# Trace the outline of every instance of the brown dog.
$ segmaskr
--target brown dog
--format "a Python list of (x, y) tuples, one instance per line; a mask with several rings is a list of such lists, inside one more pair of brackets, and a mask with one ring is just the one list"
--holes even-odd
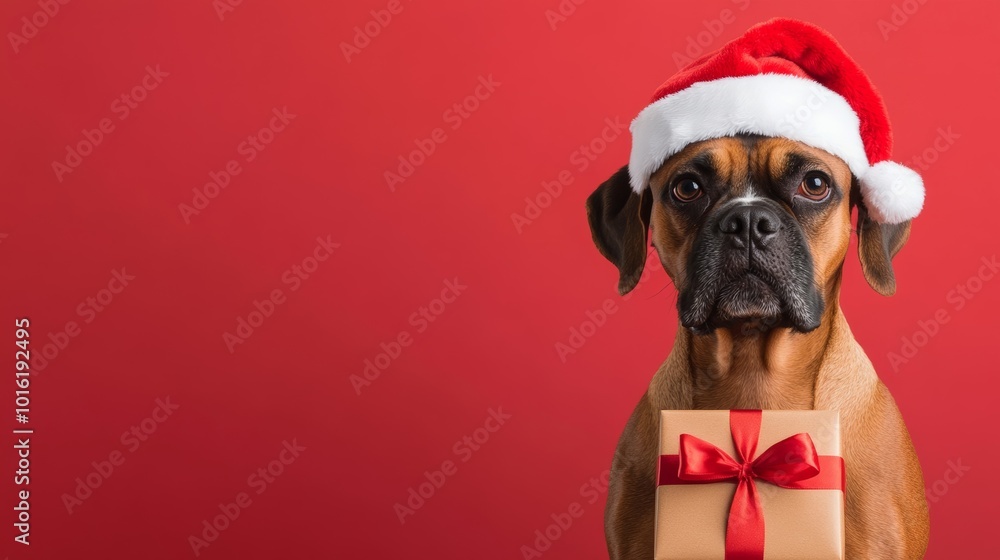
[(672, 351), (655, 375), (624, 429), (614, 458), (605, 519), (607, 542), (611, 560), (649, 560), (653, 557), (655, 480), (660, 409), (839, 409), (848, 477), (846, 500), (846, 558), (856, 560), (922, 558), (928, 541), (928, 512), (920, 467), (904, 423), (894, 401), (851, 332), (838, 303), (842, 272), (851, 236), (851, 211), (857, 207), (859, 254), (865, 279), (883, 296), (895, 293), (895, 280), (891, 260), (909, 237), (910, 221), (892, 226), (872, 221), (851, 171), (843, 160), (824, 151), (784, 138), (739, 135), (693, 143), (668, 159), (651, 176), (641, 195), (630, 189), (628, 167), (619, 170), (590, 196), (586, 205), (596, 247), (620, 270), (619, 292), (625, 294), (636, 286), (646, 261), (648, 229), (662, 265), (679, 291), (678, 311), (681, 324)]

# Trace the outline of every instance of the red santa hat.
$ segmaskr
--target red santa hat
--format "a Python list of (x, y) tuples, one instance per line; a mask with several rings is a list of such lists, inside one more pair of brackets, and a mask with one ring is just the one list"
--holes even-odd
[(633, 141), (629, 165), (631, 185), (637, 193), (647, 186), (649, 177), (667, 158), (695, 142), (742, 133), (788, 138), (826, 151), (843, 159), (860, 182), (862, 197), (872, 219), (885, 223), (899, 223), (916, 217), (924, 204), (924, 186), (918, 173), (890, 160), (892, 138), (888, 115), (881, 97), (862, 69), (827, 32), (812, 24), (788, 19), (775, 19), (753, 26), (742, 36), (685, 67), (657, 89), (650, 104), (630, 124)]

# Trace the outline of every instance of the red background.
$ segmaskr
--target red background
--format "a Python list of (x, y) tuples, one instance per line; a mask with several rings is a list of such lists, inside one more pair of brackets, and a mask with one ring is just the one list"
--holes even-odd
[[(615, 296), (616, 272), (593, 248), (584, 215), (584, 197), (627, 160), (629, 138), (622, 134), (581, 171), (571, 154), (601, 134), (606, 117), (627, 123), (676, 67), (673, 57), (701, 38), (714, 50), (755, 23), (779, 15), (811, 20), (831, 31), (862, 64), (885, 96), (896, 131), (895, 159), (907, 163), (927, 150), (928, 203), (896, 265), (900, 291), (882, 299), (865, 285), (853, 251), (845, 268), (843, 307), (853, 329), (903, 411), (933, 496), (930, 558), (981, 558), (995, 552), (994, 466), (997, 281), (972, 281), (973, 299), (955, 295), (997, 251), (995, 170), (997, 5), (991, 2), (896, 2), (898, 30), (880, 31), (878, 22), (893, 17), (894, 2), (730, 2), (585, 2), (553, 28), (546, 16), (559, 2), (409, 2), (349, 62), (341, 50), (386, 2), (244, 2), (220, 19), (211, 2), (69, 2), (17, 51), (4, 43), (0, 227), (3, 336), (14, 342), (13, 318), (28, 315), (36, 353), (71, 320), (81, 329), (32, 380), (31, 547), (12, 544), (14, 450), (2, 452), (4, 553), (11, 558), (193, 558), (188, 538), (248, 486), (247, 476), (279, 457), (283, 442), (295, 439), (305, 450), (207, 547), (203, 558), (519, 558), (556, 515), (578, 501), (584, 513), (541, 554), (543, 558), (604, 558), (603, 494), (591, 505), (580, 488), (607, 468), (624, 422), (666, 353), (676, 328), (675, 293), (658, 265), (627, 302)], [(401, 525), (393, 506), (449, 459), (458, 471)], [(243, 170), (188, 224), (177, 209), (233, 158)], [(275, 288), (288, 298), (231, 354), (222, 338)], [(383, 176), (437, 127), (448, 137), (393, 193)], [(283, 106), (296, 116), (252, 162), (243, 161), (238, 146)], [(573, 181), (519, 234), (510, 218), (565, 169)], [(358, 395), (350, 379), (404, 330), (413, 342)], [(341, 246), (293, 293), (281, 278), (327, 235)], [(564, 362), (555, 347), (610, 297), (617, 311)], [(59, 182), (51, 166), (107, 117), (116, 127)], [(150, 416), (157, 397), (180, 405), (134, 453), (122, 445), (121, 434)], [(126, 458), (70, 515), (63, 499), (113, 451)], [(148, 64), (170, 74), (122, 121), (110, 105), (141, 82)], [(467, 287), (423, 333), (409, 320), (454, 278)], [(119, 267), (135, 278), (88, 324), (76, 307), (99, 294)], [(907, 363), (894, 368), (888, 356), (943, 309), (947, 319)], [(512, 417), (470, 456), (452, 447), (480, 428), (496, 406)], [(476, 92), (479, 76), (500, 82), (454, 130), (444, 112)], [(39, 7), (31, 0), (4, 2), (0, 31), (16, 33)], [(4, 382), (4, 425), (13, 428), (13, 375)], [(943, 150), (933, 151), (940, 128), (959, 136)], [(970, 469), (959, 478), (945, 473), (958, 461)], [(730, 8), (732, 23), (714, 24)]]

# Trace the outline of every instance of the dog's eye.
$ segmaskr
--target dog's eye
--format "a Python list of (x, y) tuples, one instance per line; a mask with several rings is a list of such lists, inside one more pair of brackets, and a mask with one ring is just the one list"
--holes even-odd
[(674, 197), (681, 202), (691, 202), (699, 198), (702, 194), (703, 190), (697, 182), (691, 178), (682, 178), (676, 182), (673, 191)]
[(815, 201), (820, 201), (826, 198), (829, 194), (831, 189), (828, 181), (823, 175), (812, 173), (806, 176), (800, 184), (796, 194)]

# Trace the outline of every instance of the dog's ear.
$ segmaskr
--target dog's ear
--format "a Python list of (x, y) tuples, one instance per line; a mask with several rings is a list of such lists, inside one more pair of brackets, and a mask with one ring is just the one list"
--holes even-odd
[(652, 204), (651, 189), (645, 188), (641, 196), (635, 193), (630, 186), (628, 170), (626, 165), (598, 187), (588, 198), (586, 203), (589, 223), (594, 241), (600, 252), (619, 269), (620, 275), (618, 290), (621, 295), (630, 292), (639, 281), (647, 256), (647, 236)]
[(858, 231), (858, 249), (863, 273), (868, 283), (875, 291), (884, 296), (892, 296), (896, 290), (896, 283), (891, 260), (902, 248), (909, 236), (911, 228), (911, 220), (896, 224), (879, 223), (870, 218), (864, 202), (857, 204), (858, 210), (857, 227)]

